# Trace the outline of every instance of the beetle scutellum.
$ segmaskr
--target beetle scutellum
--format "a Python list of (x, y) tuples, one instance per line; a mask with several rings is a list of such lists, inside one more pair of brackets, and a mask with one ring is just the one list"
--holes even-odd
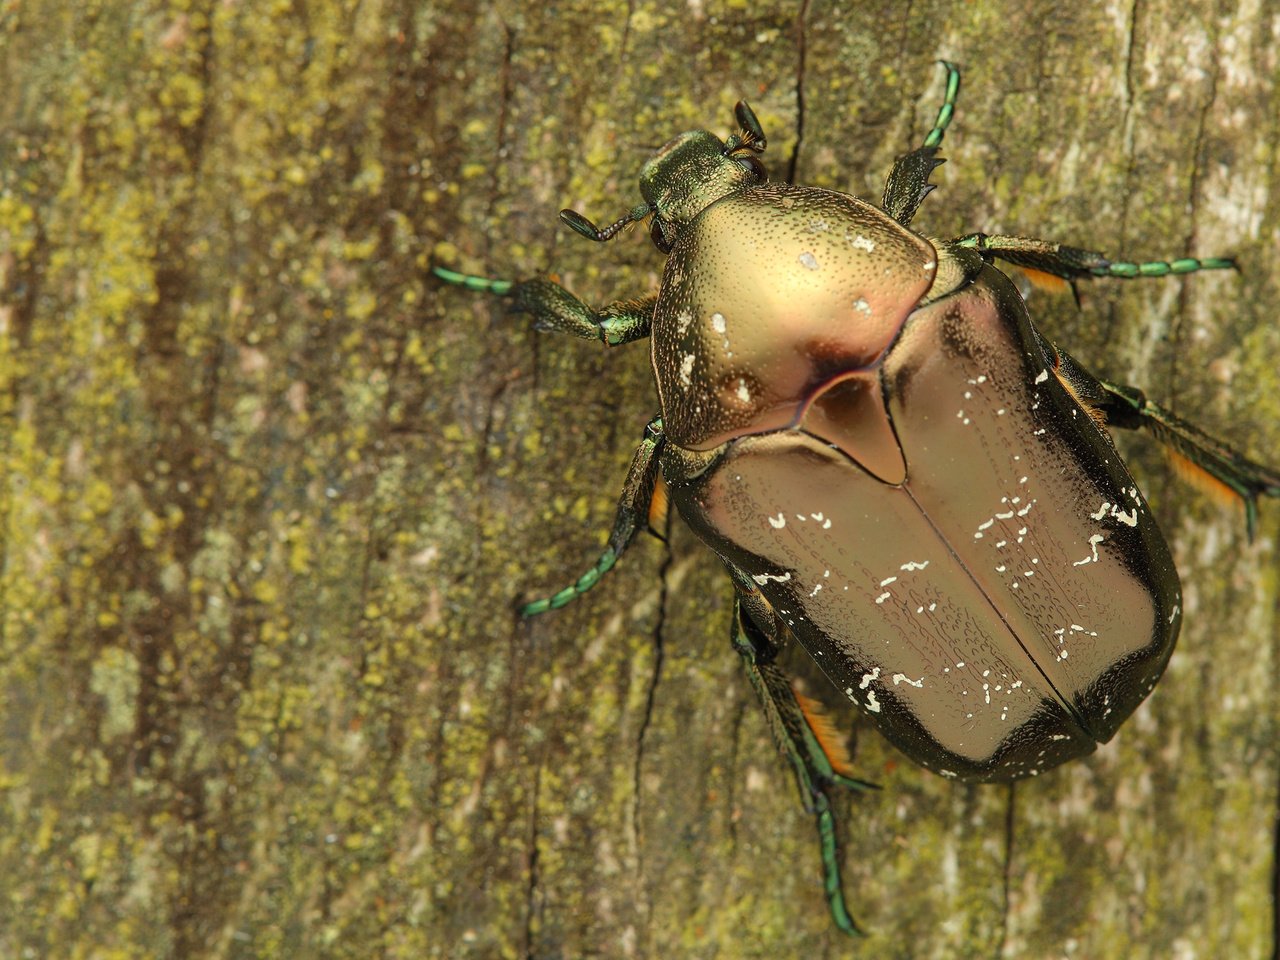
[(653, 241), (668, 257), (659, 293), (594, 311), (551, 280), (495, 281), (434, 269), (447, 282), (508, 296), (537, 326), (617, 345), (650, 336), (661, 414), (650, 422), (628, 473), (608, 549), (571, 587), (522, 608), (527, 616), (559, 607), (588, 590), (610, 569), (647, 517), (660, 482), (692, 529), (725, 563), (737, 594), (731, 637), (819, 827), (827, 899), (840, 929), (858, 932), (843, 900), (829, 791), (833, 785), (863, 787), (820, 742), (805, 704), (774, 660), (790, 639), (797, 638), (830, 678), (909, 758), (947, 778), (994, 782), (1036, 774), (1105, 743), (1152, 689), (1169, 658), (1179, 627), (1181, 588), (1165, 541), (1103, 427), (1142, 429), (1241, 498), (1252, 537), (1258, 495), (1280, 496), (1280, 475), (1245, 458), (1146, 399), (1141, 390), (1100, 380), (1036, 330), (1012, 281), (992, 266), (997, 259), (1064, 280), (1166, 276), (1234, 266), (1224, 259), (1119, 263), (1094, 252), (1028, 238), (974, 234), (939, 242), (910, 231), (957, 99), (960, 72), (947, 63), (946, 100), (922, 146), (896, 161), (879, 207), (845, 194), (768, 181), (759, 159), (766, 137), (745, 102), (735, 108), (740, 131), (723, 142), (707, 131), (690, 131), (668, 142), (640, 171), (641, 204), (604, 230), (569, 209), (560, 216), (576, 233), (603, 242), (629, 223), (651, 216)]

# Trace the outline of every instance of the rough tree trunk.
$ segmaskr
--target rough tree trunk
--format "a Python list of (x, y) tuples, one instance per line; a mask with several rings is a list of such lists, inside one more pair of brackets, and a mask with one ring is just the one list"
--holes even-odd
[(917, 227), (930, 233), (1025, 232), (1139, 258), (1234, 253), (1242, 274), (1086, 287), (1083, 306), (1037, 294), (1031, 304), (1044, 329), (1102, 375), (1136, 384), (1254, 455), (1280, 461), (1280, 62), (1280, 8), (1170, 0), (1115, 6), (1057, 3), (770, 4), (750, 2), (500, 4), (477, 11), (471, 2), (40, 0), (0, 5), (0, 387), (3, 528), (0, 783), (0, 954), (9, 957), (1270, 957), (1277, 786), (1277, 504), (1264, 504), (1260, 537), (1248, 545), (1241, 516), (1177, 482), (1152, 446), (1124, 441), (1184, 575), (1186, 626), (1167, 678), (1116, 739), (1091, 758), (1016, 787), (959, 787), (911, 766), (869, 731), (858, 739), (857, 768), (886, 791), (839, 803), (848, 897), (871, 937), (852, 945), (833, 932), (819, 888), (815, 837), (726, 642), (730, 592), (713, 559), (678, 523), (668, 546), (646, 538), (588, 599), (529, 623), (512, 606), (576, 577), (600, 548), (628, 459), (655, 404), (643, 345), (614, 351), (534, 333), (488, 298), (434, 283), (429, 259), (509, 278), (554, 270), (593, 303), (653, 289), (662, 261), (639, 229), (599, 248), (556, 224), (562, 205), (607, 222), (637, 202), (635, 175), (650, 149), (685, 128), (729, 129), (735, 99), (749, 97), (768, 133), (772, 174), (876, 198), (894, 156), (919, 142), (939, 100), (942, 56), (965, 67), (957, 121)]

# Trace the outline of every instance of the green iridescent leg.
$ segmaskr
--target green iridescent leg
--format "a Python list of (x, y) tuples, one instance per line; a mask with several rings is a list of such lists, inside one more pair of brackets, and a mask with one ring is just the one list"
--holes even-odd
[(544, 278), (518, 282), (493, 279), (459, 273), (440, 266), (432, 266), (432, 272), (441, 280), (470, 290), (489, 293), (510, 298), (512, 311), (531, 314), (535, 328), (567, 333), (580, 338), (601, 341), (609, 345), (619, 345), (649, 336), (657, 296), (611, 303), (598, 312), (593, 310), (559, 284)]
[(999, 259), (1024, 268), (1049, 274), (1071, 282), (1083, 279), (1103, 278), (1126, 279), (1180, 275), (1206, 270), (1237, 268), (1231, 258), (1184, 258), (1167, 261), (1154, 261), (1138, 263), (1112, 261), (1097, 252), (1032, 238), (1008, 236), (990, 236), (980, 233), (973, 233), (950, 241), (950, 245), (976, 251), (989, 263)]
[(756, 591), (740, 588), (736, 597), (731, 639), (733, 646), (742, 658), (750, 681), (764, 710), (767, 725), (780, 751), (790, 764), (807, 810), (814, 814), (819, 834), (825, 893), (835, 923), (845, 934), (858, 935), (862, 933), (847, 908), (843, 895), (834, 815), (828, 789), (834, 785), (861, 790), (876, 789), (875, 785), (846, 776), (835, 770), (799, 703), (789, 678), (773, 661), (780, 647), (757, 622), (774, 623), (772, 611)]
[(1280, 497), (1280, 472), (1250, 460), (1197, 427), (1148, 399), (1140, 388), (1112, 383), (1094, 377), (1066, 352), (1056, 348), (1058, 359), (1058, 375), (1069, 382), (1077, 396), (1103, 413), (1109, 426), (1125, 429), (1143, 429), (1160, 442), (1226, 488), (1241, 500), (1245, 509), (1247, 534), (1250, 541), (1255, 538), (1257, 523), (1257, 500), (1259, 496)]
[(897, 160), (886, 181), (882, 204), (883, 209), (904, 226), (909, 225), (923, 200), (935, 187), (928, 182), (932, 171), (945, 161), (935, 156), (953, 116), (960, 85), (960, 72), (958, 66), (945, 61), (940, 61), (947, 72), (944, 100), (932, 129), (920, 147)]
[(521, 607), (521, 615), (528, 617), (561, 608), (593, 587), (614, 565), (631, 541), (639, 528), (647, 522), (649, 508), (658, 478), (660, 466), (658, 455), (664, 439), (661, 418), (654, 418), (646, 427), (643, 439), (635, 454), (627, 475), (619, 502), (615, 523), (606, 548), (594, 565), (572, 584), (548, 597), (531, 602)]

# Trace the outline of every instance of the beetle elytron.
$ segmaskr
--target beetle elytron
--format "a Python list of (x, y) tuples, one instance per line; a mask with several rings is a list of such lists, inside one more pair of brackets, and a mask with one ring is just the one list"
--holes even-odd
[(615, 345), (649, 337), (661, 414), (650, 422), (628, 473), (608, 548), (574, 585), (523, 608), (526, 616), (562, 606), (594, 585), (611, 568), (646, 519), (661, 483), (691, 528), (724, 562), (737, 592), (731, 638), (818, 824), (827, 899), (840, 929), (858, 932), (842, 896), (829, 791), (833, 785), (864, 787), (823, 744), (809, 708), (774, 660), (795, 637), (831, 679), (909, 758), (947, 778), (995, 782), (1028, 776), (1090, 752), (1109, 739), (1153, 687), (1166, 665), (1180, 625), (1180, 586), (1166, 543), (1103, 426), (1143, 429), (1242, 499), (1252, 537), (1258, 495), (1280, 496), (1280, 474), (1249, 461), (1129, 388), (1099, 380), (1035, 329), (1012, 282), (992, 265), (996, 259), (1067, 281), (1179, 274), (1234, 266), (1222, 259), (1119, 264), (1091, 251), (1026, 238), (975, 234), (940, 242), (910, 231), (959, 91), (959, 70), (946, 63), (948, 91), (934, 127), (920, 147), (895, 162), (880, 207), (841, 193), (768, 181), (758, 158), (766, 138), (746, 102), (735, 107), (740, 132), (723, 141), (706, 131), (687, 132), (667, 143), (640, 171), (641, 204), (603, 230), (569, 209), (560, 218), (579, 234), (600, 242), (648, 216), (654, 244), (668, 257), (658, 294), (593, 310), (551, 280), (495, 281), (434, 268), (448, 282), (508, 296), (537, 326)]

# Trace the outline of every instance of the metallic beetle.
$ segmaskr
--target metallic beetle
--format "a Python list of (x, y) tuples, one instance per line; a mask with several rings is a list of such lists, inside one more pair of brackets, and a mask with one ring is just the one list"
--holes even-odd
[(649, 425), (630, 469), (609, 546), (595, 566), (564, 591), (525, 607), (526, 615), (561, 606), (597, 583), (645, 523), (661, 485), (695, 533), (723, 560), (737, 590), (732, 639), (819, 825), (827, 899), (840, 929), (858, 932), (842, 898), (829, 787), (864, 786), (826, 744), (812, 710), (773, 661), (793, 637), (905, 755), (946, 778), (997, 782), (1032, 775), (1089, 752), (1108, 739), (1153, 688), (1169, 657), (1180, 625), (1180, 587), (1168, 547), (1104, 427), (1142, 428), (1243, 499), (1252, 536), (1258, 495), (1280, 496), (1280, 475), (1249, 461), (1129, 388), (1098, 379), (1036, 330), (1012, 281), (992, 265), (996, 259), (1067, 281), (1179, 274), (1234, 266), (1228, 259), (1118, 263), (1093, 252), (1028, 238), (975, 234), (940, 242), (910, 231), (954, 108), (960, 72), (948, 63), (945, 103), (924, 145), (896, 161), (879, 206), (842, 193), (768, 181), (759, 159), (766, 137), (745, 102), (735, 108), (740, 132), (723, 141), (703, 130), (685, 133), (666, 144), (640, 171), (641, 204), (604, 230), (568, 209), (560, 217), (578, 233), (601, 242), (645, 216), (667, 262), (658, 294), (593, 310), (552, 281), (498, 282), (435, 268), (442, 280), (509, 296), (537, 325), (616, 345), (649, 336), (661, 412)]

